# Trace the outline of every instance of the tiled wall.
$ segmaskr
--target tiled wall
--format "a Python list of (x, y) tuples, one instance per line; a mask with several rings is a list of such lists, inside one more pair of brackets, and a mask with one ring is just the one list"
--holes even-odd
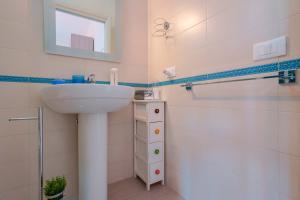
[(42, 0), (4, 0), (0, 2), (1, 13), (0, 18), (1, 33), (0, 42), (0, 58), (1, 62), (0, 75), (14, 75), (62, 78), (70, 78), (72, 74), (83, 74), (88, 75), (95, 72), (97, 80), (109, 80), (109, 72), (110, 68), (115, 67), (119, 68), (120, 74), (120, 81), (133, 82), (147, 82), (147, 4), (145, 1), (127, 0), (123, 2), (122, 22), (124, 23), (122, 37), (123, 54), (121, 63), (113, 63), (97, 61), (85, 59), (49, 55), (44, 53), (43, 46), (43, 19)]
[[(41, 104), (38, 92), (45, 85), (39, 85), (12, 83), (2, 83), (0, 86), (0, 97), (1, 101), (0, 112), (0, 122), (1, 126), (0, 135), (1, 150), (0, 175), (2, 177), (0, 183), (0, 199), (6, 200), (23, 199), (38, 199), (38, 139), (37, 122), (8, 122), (8, 117), (22, 117), (37, 116), (37, 109)], [(50, 110), (45, 108), (45, 155), (45, 178), (48, 179), (54, 176), (61, 175), (66, 175), (69, 185), (68, 189), (66, 193), (69, 197), (77, 194), (77, 138), (76, 115), (71, 115), (65, 116), (55, 113)]]
[[(193, 92), (188, 92), (177, 85), (161, 87), (163, 97), (167, 100), (166, 124), (167, 172), (167, 183), (184, 197), (189, 200), (207, 199), (212, 200), (300, 200), (300, 129), (299, 125), (300, 99), (300, 78), (294, 86), (279, 86), (276, 79), (212, 85), (195, 87)], [(150, 43), (149, 62), (149, 81), (161, 81), (166, 80), (162, 73), (163, 69), (170, 66), (176, 66), (178, 78), (274, 62), (300, 57), (300, 1), (296, 0), (178, 0), (149, 0), (149, 39)], [(252, 61), (252, 47), (253, 43), (271, 39), (285, 34), (289, 39), (288, 56), (257, 62)], [(153, 20), (158, 17), (164, 17), (176, 25), (175, 38), (167, 40), (150, 37), (153, 30)]]
[[(124, 22), (122, 38), (124, 51), (121, 63), (112, 63), (45, 54), (43, 48), (43, 24), (42, 0), (0, 0), (0, 75), (11, 75), (59, 78), (69, 78), (73, 74), (86, 74), (95, 73), (98, 80), (108, 80), (110, 67), (118, 67), (120, 72), (120, 80), (125, 81), (147, 83), (147, 2), (138, 0), (124, 0), (122, 18)], [(39, 95), (39, 90), (46, 86), (42, 84), (16, 83), (0, 83), (0, 200), (37, 200), (37, 178), (38, 172), (37, 147), (38, 137), (36, 129), (36, 123), (22, 122), (8, 123), (8, 117), (36, 115), (37, 106), (42, 105)], [(46, 108), (45, 113), (45, 178), (63, 174), (67, 176), (68, 184), (66, 195), (70, 197), (77, 194), (78, 181), (77, 170), (77, 129), (75, 121), (76, 115), (60, 115)], [(109, 115), (109, 183), (114, 182), (132, 176), (133, 151), (132, 138), (132, 105), (120, 111)]]

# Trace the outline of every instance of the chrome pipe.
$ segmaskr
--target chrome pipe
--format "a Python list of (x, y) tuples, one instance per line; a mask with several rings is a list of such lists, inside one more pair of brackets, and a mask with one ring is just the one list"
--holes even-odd
[(38, 112), (38, 122), (39, 140), (39, 180), (39, 199), (42, 200), (43, 200), (43, 191), (44, 167), (44, 158), (43, 160), (44, 154), (44, 134), (43, 117), (43, 108), (41, 107), (39, 107)]

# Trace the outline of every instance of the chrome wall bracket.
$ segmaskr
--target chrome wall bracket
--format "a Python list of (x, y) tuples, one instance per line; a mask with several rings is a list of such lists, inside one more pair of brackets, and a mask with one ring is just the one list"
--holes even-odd
[(280, 71), (279, 74), (279, 84), (283, 85), (286, 84), (292, 84), (296, 83), (296, 70), (289, 70), (287, 71)]
[(185, 85), (185, 89), (188, 91), (192, 91), (193, 87), (193, 83), (188, 83)]

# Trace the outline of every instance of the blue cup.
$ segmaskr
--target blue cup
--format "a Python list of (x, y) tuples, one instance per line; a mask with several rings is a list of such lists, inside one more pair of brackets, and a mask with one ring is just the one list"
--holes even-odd
[(81, 83), (85, 83), (85, 79), (84, 75), (73, 75), (72, 78), (72, 83), (76, 83), (79, 84)]

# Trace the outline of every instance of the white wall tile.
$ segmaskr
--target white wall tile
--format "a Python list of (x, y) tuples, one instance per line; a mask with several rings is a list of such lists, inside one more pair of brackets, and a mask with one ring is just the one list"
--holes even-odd
[(108, 169), (108, 182), (109, 184), (117, 182), (121, 180), (123, 180), (129, 178), (133, 176), (133, 161), (129, 160), (125, 161), (119, 161), (111, 164)]
[[(206, 20), (206, 13), (205, 6), (206, 2), (203, 0), (189, 0), (185, 2), (184, 1), (182, 8), (178, 10), (178, 12), (170, 18), (171, 22), (174, 23), (174, 29), (176, 30), (176, 34), (183, 34), (181, 33), (190, 29), (200, 23)], [(173, 5), (176, 5), (173, 3), (172, 1)]]
[(286, 155), (281, 153), (280, 158), (280, 191), (282, 194), (282, 196), (289, 197), (292, 199), (299, 199), (300, 197), (300, 161), (299, 157), (295, 157)]
[(12, 164), (15, 162), (28, 160), (29, 150), (29, 135), (11, 135), (13, 136), (8, 136), (0, 137), (0, 163)]
[[(281, 158), (287, 154), (298, 155), (297, 135), (300, 129), (297, 124), (299, 110), (299, 85), (279, 86), (276, 79), (193, 87), (193, 92), (188, 92), (176, 85), (172, 86), (161, 87), (162, 95), (167, 102), (166, 123), (166, 134), (167, 184), (188, 199), (237, 199), (260, 200), (273, 199), (300, 199), (295, 193), (298, 183), (290, 178), (298, 174), (297, 170), (288, 170), (289, 161)], [(200, 25), (195, 26), (178, 35), (171, 41), (165, 41), (150, 37), (149, 69), (149, 81), (166, 80), (162, 73), (163, 69), (172, 65), (177, 67), (177, 77), (184, 77), (270, 63), (288, 59), (299, 58), (298, 41), (298, 29), (299, 1), (266, 0), (242, 1), (229, 0), (223, 1), (209, 0), (204, 4), (207, 20)], [(285, 34), (289, 39), (288, 56), (255, 62), (252, 58), (252, 48), (254, 43), (271, 39)], [(177, 5), (166, 6), (165, 1), (156, 0), (150, 7), (150, 21), (166, 13), (174, 19), (180, 18), (180, 12), (189, 7), (189, 2), (173, 2)]]
[(294, 14), (299, 14), (300, 12), (300, 2), (296, 0), (278, 0), (279, 4), (280, 8), (281, 6), (282, 14), (282, 18), (287, 18), (289, 16), (296, 15)]
[(61, 131), (56, 131), (46, 132), (45, 135), (45, 141), (44, 153), (46, 157), (52, 157), (59, 156), (65, 154), (73, 154), (77, 157), (78, 145), (77, 140), (78, 136), (77, 131), (73, 132), (74, 131), (63, 130)]
[[(109, 80), (109, 70), (113, 67), (119, 68), (120, 74), (120, 81), (141, 82), (147, 82), (147, 66), (148, 62), (147, 41), (148, 34), (147, 1), (127, 0), (124, 3), (122, 18), (127, 25), (123, 27), (122, 38), (123, 53), (121, 63), (112, 63), (46, 54), (44, 50), (43, 33), (43, 5), (41, 0), (2, 0), (0, 4), (0, 24), (1, 28), (0, 35), (0, 75), (13, 75), (58, 78), (70, 78), (74, 74), (81, 74), (88, 75), (92, 73), (96, 74), (97, 80)], [(37, 122), (24, 122), (8, 123), (6, 118), (11, 117), (36, 116), (37, 106), (46, 106), (41, 102), (40, 91), (46, 84), (0, 83), (0, 124), (1, 128), (0, 135), (1, 150), (2, 154), (0, 168), (1, 177), (0, 186), (0, 199), (10, 200), (17, 199), (36, 199), (37, 169), (38, 162), (37, 155)], [(54, 176), (66, 174), (68, 181), (67, 196), (76, 196), (78, 192), (77, 155), (76, 143), (77, 138), (76, 115), (63, 115), (56, 113), (45, 107), (45, 167), (46, 179)], [(116, 147), (112, 152), (123, 152), (122, 156), (130, 160), (123, 169), (119, 168), (119, 160), (123, 163), (122, 157), (114, 153), (112, 165), (114, 168), (112, 182), (132, 176), (132, 164), (133, 154), (129, 152), (133, 142), (128, 139), (121, 148)], [(117, 133), (126, 134), (128, 138), (132, 137), (132, 107), (130, 106), (121, 111), (110, 115), (110, 124), (116, 124), (115, 128), (116, 134), (110, 142), (113, 147), (115, 142), (121, 145)], [(24, 187), (28, 187), (25, 195), (17, 190), (7, 191), (16, 187)], [(121, 128), (124, 122), (128, 128)], [(31, 163), (21, 163), (22, 160), (26, 160)], [(6, 165), (1, 165), (5, 161)]]
[(298, 52), (300, 51), (300, 41), (299, 37), (298, 37), (300, 33), (300, 29), (298, 25), (299, 24), (300, 14), (300, 5), (298, 5), (298, 10), (299, 8), (298, 14), (296, 14), (286, 19), (282, 20), (280, 24), (279, 23), (280, 30), (280, 34), (282, 35), (286, 35), (288, 38), (288, 57), (284, 59), (290, 58), (291, 59), (298, 58), (299, 56)]
[(299, 133), (300, 127), (299, 122), (300, 118), (300, 114), (298, 113), (286, 112), (283, 112), (279, 113), (279, 131), (280, 151), (283, 153), (289, 154), (297, 156), (300, 156), (300, 131)]
[(29, 35), (30, 31), (29, 27), (25, 24), (18, 24), (12, 23), (5, 21), (0, 21), (1, 31), (0, 30), (1, 35), (0, 40), (0, 47), (3, 48), (14, 49), (18, 50), (22, 52), (29, 50)]
[(206, 5), (207, 13), (207, 17), (210, 18), (211, 18), (221, 13), (221, 12), (225, 12), (226, 10), (231, 8), (235, 6), (235, 4), (239, 1), (233, 0), (227, 0), (223, 1), (213, 0), (209, 0), (211, 1), (207, 1)]
[(76, 120), (77, 116), (75, 115), (69, 114), (71, 115), (66, 115), (54, 112), (50, 108), (46, 107), (44, 107), (44, 119), (46, 123), (45, 124), (44, 129), (46, 133), (49, 132), (53, 131), (66, 130), (71, 130), (75, 132), (77, 127), (76, 126)]
[(0, 3), (0, 19), (3, 21), (13, 22), (16, 23), (22, 23), (26, 22), (27, 18), (29, 14), (28, 9), (28, 0), (2, 0)]
[(0, 74), (3, 75), (16, 75), (21, 74), (25, 75), (30, 76), (31, 72), (27, 69), (31, 69), (32, 63), (32, 59), (30, 53), (24, 51), (24, 52), (15, 49), (1, 48), (0, 49), (0, 55), (1, 63)]
[(131, 102), (131, 104), (123, 108), (119, 111), (111, 113), (108, 113), (108, 121), (109, 125), (111, 125), (123, 123), (128, 123), (133, 124), (133, 113), (132, 115), (133, 109), (133, 105)]
[(14, 200), (19, 199), (26, 200), (30, 200), (30, 196), (29, 187), (22, 187), (20, 188), (19, 188), (12, 190), (6, 192), (0, 195), (0, 199), (3, 200)]
[(113, 163), (123, 160), (129, 160), (133, 161), (133, 126), (132, 122), (127, 124), (123, 124), (113, 125), (109, 126), (108, 134), (108, 160), (109, 166)]
[(0, 136), (11, 136), (23, 134), (28, 134), (29, 132), (30, 121), (29, 123), (28, 121), (10, 122), (8, 120), (9, 118), (18, 117), (27, 117), (29, 116), (28, 112), (30, 110), (26, 108), (14, 108), (12, 109), (1, 109), (0, 112), (0, 125), (1, 127), (0, 132)]
[(0, 95), (1, 103), (0, 108), (6, 109), (13, 108), (26, 108), (29, 104), (29, 100), (28, 87), (26, 84), (16, 83), (1, 83), (0, 86), (0, 91), (1, 91)]
[(22, 161), (11, 163), (1, 163), (0, 168), (0, 172), (1, 180), (6, 180), (0, 182), (0, 192), (1, 194), (10, 190), (12, 190), (19, 187), (25, 187), (29, 185), (29, 160)]

